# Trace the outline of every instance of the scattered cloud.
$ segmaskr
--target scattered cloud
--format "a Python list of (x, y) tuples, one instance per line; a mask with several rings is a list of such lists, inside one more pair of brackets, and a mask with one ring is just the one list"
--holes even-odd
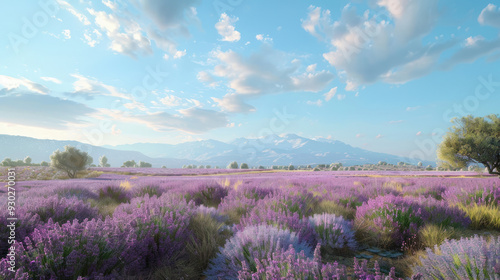
[(236, 31), (234, 25), (238, 19), (237, 17), (231, 17), (226, 14), (227, 13), (222, 13), (219, 20), (215, 25), (215, 27), (220, 35), (222, 36), (222, 41), (235, 42), (239, 41), (241, 37), (241, 36), (240, 32)]
[(165, 97), (160, 99), (160, 102), (164, 105), (168, 107), (175, 107), (181, 105), (183, 99), (174, 95), (166, 95)]
[(356, 138), (363, 138), (366, 136), (364, 134), (358, 133), (357, 135), (356, 133)]
[(396, 124), (404, 122), (403, 120), (398, 120), (394, 121), (389, 121), (389, 124)]
[(71, 31), (68, 29), (66, 29), (62, 31), (62, 33), (65, 39), (70, 39), (71, 37)]
[(82, 24), (86, 25), (90, 25), (91, 23), (87, 18), (86, 16), (79, 12), (70, 4), (66, 1), (61, 0), (57, 0), (57, 2), (61, 8), (66, 10), (69, 12), (79, 20)]
[(219, 107), (223, 109), (224, 111), (234, 113), (247, 113), (256, 111), (255, 107), (252, 106), (248, 104), (243, 101), (241, 95), (233, 94), (235, 93), (228, 93), (230, 94), (226, 94), (223, 98), (219, 99), (219, 98), (212, 97), (212, 100), (217, 103)]
[(421, 108), (421, 106), (416, 106), (414, 107), (408, 107), (407, 106), (406, 111), (415, 111)]
[(186, 55), (186, 49), (182, 50), (184, 51), (177, 50), (179, 51), (176, 51), (173, 57), (174, 59), (178, 59), (181, 58)]
[(92, 31), (86, 30), (84, 34), (84, 42), (88, 44), (91, 47), (95, 47), (100, 41), (102, 37), (102, 33), (98, 31), (100, 30), (95, 29)]
[(42, 80), (58, 84), (62, 84), (62, 80), (61, 82), (59, 79), (52, 77), (40, 77), (41, 80), (42, 78)]
[(309, 72), (315, 72), (316, 70), (317, 64), (312, 64), (308, 66), (307, 65), (306, 71)]
[(0, 122), (28, 126), (62, 130), (74, 128), (74, 124), (85, 124), (83, 118), (95, 113), (95, 110), (80, 103), (62, 99), (48, 95), (42, 95), (34, 93), (16, 93), (8, 94), (0, 97)]
[(122, 116), (122, 119), (129, 121), (146, 124), (149, 127), (157, 131), (167, 131), (176, 130), (194, 134), (200, 134), (217, 128), (226, 127), (229, 123), (225, 114), (220, 112), (198, 108), (190, 108), (188, 109), (178, 110), (179, 114), (174, 115), (166, 112), (161, 112), (142, 115), (126, 116)]
[(213, 75), (206, 71), (200, 71), (197, 76), (197, 79), (202, 82), (213, 88), (218, 86), (219, 85), (219, 81), (218, 83), (213, 76)]
[(329, 101), (334, 97), (337, 91), (337, 87), (333, 87), (335, 88), (330, 89), (330, 91), (325, 94), (324, 93), (325, 101), (329, 102), (327, 101)]
[[(79, 97), (84, 98), (88, 100), (92, 99), (97, 96), (97, 97), (104, 96), (110, 96), (132, 101), (133, 99), (130, 95), (122, 92), (113, 86), (108, 85), (101, 82), (93, 78), (86, 77), (79, 74), (71, 74), (72, 77), (76, 78), (76, 80), (73, 84), (74, 90), (73, 92), (66, 92), (65, 95), (71, 97)], [(130, 106), (137, 107), (137, 104), (129, 105)]]
[(379, 134), (374, 138), (379, 139), (383, 137), (383, 135)]
[(483, 25), (487, 25), (492, 26), (498, 28), (500, 28), (500, 8), (499, 8), (495, 5), (490, 3), (482, 10), (478, 18), (478, 22)]
[(308, 105), (312, 105), (320, 107), (322, 106), (322, 103), (323, 101), (319, 99), (316, 101), (307, 101), (306, 104)]
[(0, 75), (0, 85), (4, 87), (4, 88), (8, 90), (19, 89), (17, 88), (23, 87), (30, 91), (39, 93), (40, 94), (47, 94), (49, 91), (49, 89), (42, 85), (34, 82), (25, 78), (24, 77), (20, 79), (9, 76), (4, 75)]
[(420, 131), (416, 133), (416, 136), (419, 136), (423, 133)]
[(262, 34), (257, 34), (256, 37), (257, 40), (260, 41), (271, 43), (273, 40), (269, 35), (265, 35), (265, 36)]
[(273, 93), (289, 91), (305, 91), (316, 92), (322, 89), (333, 80), (333, 74), (325, 70), (315, 73), (298, 73), (299, 63), (296, 59), (293, 63), (286, 63), (286, 54), (276, 50), (272, 49), (269, 45), (265, 45), (261, 50), (251, 55), (247, 58), (231, 50), (217, 53), (216, 57), (220, 63), (214, 69), (214, 75), (228, 80), (228, 86), (237, 93), (242, 94), (258, 94)]

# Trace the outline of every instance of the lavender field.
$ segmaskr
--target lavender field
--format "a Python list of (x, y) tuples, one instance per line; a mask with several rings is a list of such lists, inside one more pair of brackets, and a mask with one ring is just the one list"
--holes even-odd
[[(500, 241), (499, 178), (467, 172), (404, 172), (270, 172), (258, 171), (232, 174), (226, 170), (201, 174), (190, 174), (180, 170), (150, 169), (130, 175), (116, 173), (116, 169), (100, 168), (98, 177), (64, 180), (17, 181), (16, 186), (15, 256), (16, 272), (9, 271), (9, 227), (2, 227), (0, 279), (500, 279)], [(8, 212), (4, 211), (0, 217), (3, 224), (8, 224)], [(2, 204), (7, 205), (7, 191), (2, 189)]]

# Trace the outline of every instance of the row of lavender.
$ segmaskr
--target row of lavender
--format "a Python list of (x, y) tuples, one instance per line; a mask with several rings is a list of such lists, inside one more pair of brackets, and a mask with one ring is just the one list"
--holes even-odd
[[(337, 176), (333, 173), (309, 173), (243, 174), (220, 177), (135, 177), (120, 175), (106, 175), (94, 180), (50, 181), (50, 186), (45, 182), (22, 182), (18, 184), (18, 221), (16, 228), (18, 273), (13, 274), (8, 271), (8, 259), (4, 258), (0, 264), (5, 279), (63, 278), (74, 279), (81, 275), (92, 279), (111, 279), (146, 272), (172, 279), (204, 274), (210, 279), (224, 279), (281, 278), (306, 279), (310, 278), (347, 279), (347, 268), (336, 263), (322, 264), (321, 253), (329, 250), (335, 253), (355, 250), (358, 245), (356, 238), (359, 232), (366, 232), (364, 242), (387, 248), (400, 248), (428, 224), (458, 228), (471, 227), (472, 220), (462, 206), (478, 206), (497, 207), (499, 202), (498, 179), (459, 178), (368, 178)], [(478, 258), (479, 272), (497, 277), (498, 243), (488, 243), (483, 239), (477, 238), (460, 242), (473, 242), (487, 249), (465, 252), (462, 258)], [(355, 262), (354, 273), (358, 279), (383, 279), (380, 271), (366, 268), (366, 263)], [(434, 272), (426, 270), (425, 265), (415, 267), (414, 271), (425, 278), (443, 273), (469, 273), (448, 271), (446, 258), (439, 257), (440, 264)], [(118, 205), (111, 215), (104, 217), (103, 206)], [(450, 256), (459, 252), (464, 246), (445, 244), (450, 247)], [(1, 254), (5, 256), (7, 249), (2, 239)], [(177, 268), (190, 266), (181, 264), (192, 264), (190, 272)], [(1, 238), (7, 237), (7, 229), (2, 228)], [(1, 215), (0, 222), (6, 225), (6, 215)], [(429, 251), (429, 258), (439, 259)], [(395, 278), (393, 270), (390, 278)]]

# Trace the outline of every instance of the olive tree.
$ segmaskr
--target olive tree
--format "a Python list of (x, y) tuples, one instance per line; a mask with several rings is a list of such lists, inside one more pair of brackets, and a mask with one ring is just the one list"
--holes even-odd
[(438, 157), (442, 162), (442, 166), (449, 168), (463, 168), (473, 163), (483, 164), (488, 172), (492, 174), (500, 175), (500, 119), (498, 115), (491, 114), (485, 117), (474, 117), (470, 115), (459, 119), (456, 118), (452, 119), (453, 126), (451, 127), (438, 148)]
[(227, 169), (238, 169), (238, 165), (236, 161), (234, 161), (230, 163), (227, 167)]
[(24, 159), (24, 163), (28, 166), (30, 166), (32, 162), (32, 161), (31, 157), (28, 156)]
[(65, 146), (63, 151), (56, 150), (50, 157), (51, 161), (51, 166), (55, 168), (66, 172), (70, 178), (75, 178), (78, 171), (83, 170), (91, 164), (90, 156), (85, 152), (81, 151), (74, 147), (70, 146)]
[(249, 169), (249, 167), (247, 163), (242, 163), (240, 167), (240, 169)]
[(104, 155), (100, 157), (99, 162), (99, 166), (102, 167), (110, 167), (110, 164), (108, 164), (108, 160), (106, 156)]

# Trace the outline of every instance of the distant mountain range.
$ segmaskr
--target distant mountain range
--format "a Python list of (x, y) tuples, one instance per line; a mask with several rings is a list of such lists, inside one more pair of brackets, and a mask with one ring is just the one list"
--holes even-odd
[[(301, 165), (329, 164), (335, 162), (339, 162), (346, 166), (383, 161), (394, 164), (401, 161), (414, 164), (418, 161), (388, 154), (369, 151), (351, 146), (340, 141), (321, 139), (309, 139), (293, 134), (288, 134), (283, 136), (273, 135), (263, 139), (257, 139), (239, 138), (227, 143), (214, 140), (208, 140), (189, 142), (174, 145), (168, 144), (146, 143), (139, 143), (127, 145), (107, 146), (94, 146), (74, 141), (45, 140), (18, 136), (0, 135), (0, 160), (7, 157), (15, 160), (30, 156), (34, 162), (48, 161), (51, 154), (58, 149), (62, 150), (65, 145), (71, 145), (89, 153), (94, 159), (96, 165), (101, 155), (106, 155), (111, 166), (118, 167), (128, 160), (145, 161), (153, 164), (153, 167), (160, 167), (164, 165), (171, 168), (180, 167), (187, 164), (206, 165), (225, 167), (230, 162), (246, 163), (252, 166), (290, 165), (288, 164)], [(435, 166), (435, 162), (427, 161), (423, 165), (431, 164)]]

